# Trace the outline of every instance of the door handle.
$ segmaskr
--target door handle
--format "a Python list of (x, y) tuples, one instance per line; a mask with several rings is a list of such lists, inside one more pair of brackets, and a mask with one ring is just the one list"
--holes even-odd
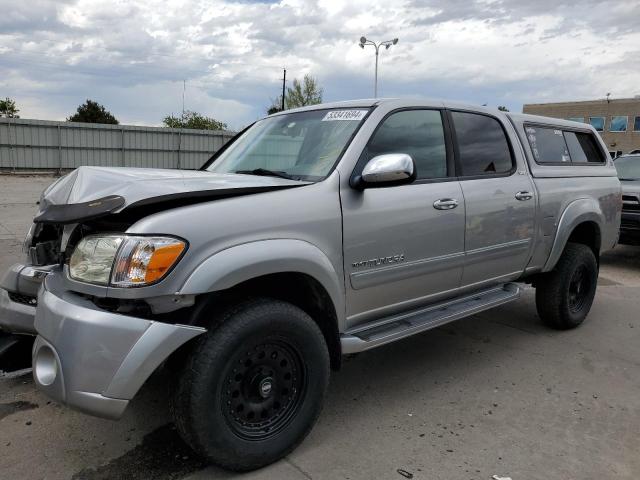
[(448, 198), (444, 198), (442, 199), (436, 200), (433, 204), (433, 208), (440, 210), (448, 210), (456, 208), (458, 205), (458, 201), (455, 199)]
[(529, 200), (533, 198), (533, 194), (531, 192), (525, 191), (520, 191), (515, 194), (515, 198), (520, 201), (524, 201)]

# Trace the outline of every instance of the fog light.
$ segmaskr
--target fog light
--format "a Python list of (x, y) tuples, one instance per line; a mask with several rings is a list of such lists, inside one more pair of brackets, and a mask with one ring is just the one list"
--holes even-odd
[(50, 386), (56, 379), (58, 371), (58, 367), (56, 357), (52, 349), (44, 344), (37, 352), (33, 367), (36, 378), (39, 383), (44, 386)]

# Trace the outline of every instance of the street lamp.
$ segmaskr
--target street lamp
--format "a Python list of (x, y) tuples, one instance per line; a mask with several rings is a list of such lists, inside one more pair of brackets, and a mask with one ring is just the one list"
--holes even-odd
[(379, 49), (382, 45), (388, 50), (392, 45), (396, 45), (398, 42), (398, 38), (377, 43), (366, 38), (367, 37), (362, 36), (359, 41), (359, 45), (363, 50), (366, 45), (372, 45), (375, 49), (375, 70), (374, 93), (374, 98), (377, 98), (377, 87), (378, 67), (378, 63)]

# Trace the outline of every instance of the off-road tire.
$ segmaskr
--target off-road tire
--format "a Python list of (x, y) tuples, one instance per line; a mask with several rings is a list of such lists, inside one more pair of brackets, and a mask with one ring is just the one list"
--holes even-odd
[[(552, 271), (543, 275), (536, 283), (536, 305), (538, 313), (544, 323), (555, 329), (569, 329), (577, 327), (583, 322), (590, 310), (596, 292), (598, 273), (598, 265), (593, 251), (586, 245), (574, 243), (568, 243), (557, 264)], [(582, 275), (582, 284), (576, 288), (576, 279)]]
[(182, 369), (177, 372), (171, 408), (176, 426), (183, 439), (199, 454), (213, 463), (230, 470), (247, 471), (265, 466), (287, 455), (303, 440), (315, 423), (321, 411), (328, 385), (330, 370), (329, 354), (323, 334), (315, 322), (305, 312), (293, 305), (279, 300), (261, 298), (249, 300), (229, 308), (212, 319), (213, 328), (201, 337), (185, 360)]

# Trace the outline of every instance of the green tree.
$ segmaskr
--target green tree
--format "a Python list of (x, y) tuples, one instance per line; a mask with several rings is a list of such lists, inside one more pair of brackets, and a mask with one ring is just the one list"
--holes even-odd
[(286, 108), (295, 108), (322, 103), (323, 90), (319, 85), (315, 78), (307, 74), (304, 77), (302, 83), (295, 78), (293, 81), (292, 87), (288, 88), (285, 100)]
[(193, 129), (216, 130), (225, 130), (228, 128), (227, 124), (210, 117), (205, 116), (193, 111), (186, 111), (180, 116), (169, 115), (164, 117), (163, 122), (166, 127), (173, 128)]
[(67, 118), (67, 121), (72, 122), (98, 123), (103, 124), (119, 124), (118, 120), (108, 111), (105, 108), (105, 107), (94, 101), (87, 99), (85, 103), (79, 106), (75, 114)]
[(281, 101), (278, 99), (274, 100), (272, 100), (272, 104), (267, 110), (267, 114), (270, 115), (281, 111)]
[(20, 110), (16, 106), (15, 101), (8, 97), (7, 96), (4, 100), (0, 99), (0, 117), (11, 118), (20, 118), (17, 114)]
[(498, 110), (501, 111), (505, 112), (509, 112), (509, 109), (505, 106), (501, 106), (503, 105), (499, 106), (498, 105)]
[[(292, 87), (287, 87), (285, 98), (285, 109), (289, 109), (322, 103), (323, 90), (319, 85), (318, 80), (307, 74), (302, 81), (294, 79), (292, 83)], [(282, 99), (282, 95), (279, 95), (271, 104), (267, 111), (268, 115), (274, 113), (281, 111)]]

